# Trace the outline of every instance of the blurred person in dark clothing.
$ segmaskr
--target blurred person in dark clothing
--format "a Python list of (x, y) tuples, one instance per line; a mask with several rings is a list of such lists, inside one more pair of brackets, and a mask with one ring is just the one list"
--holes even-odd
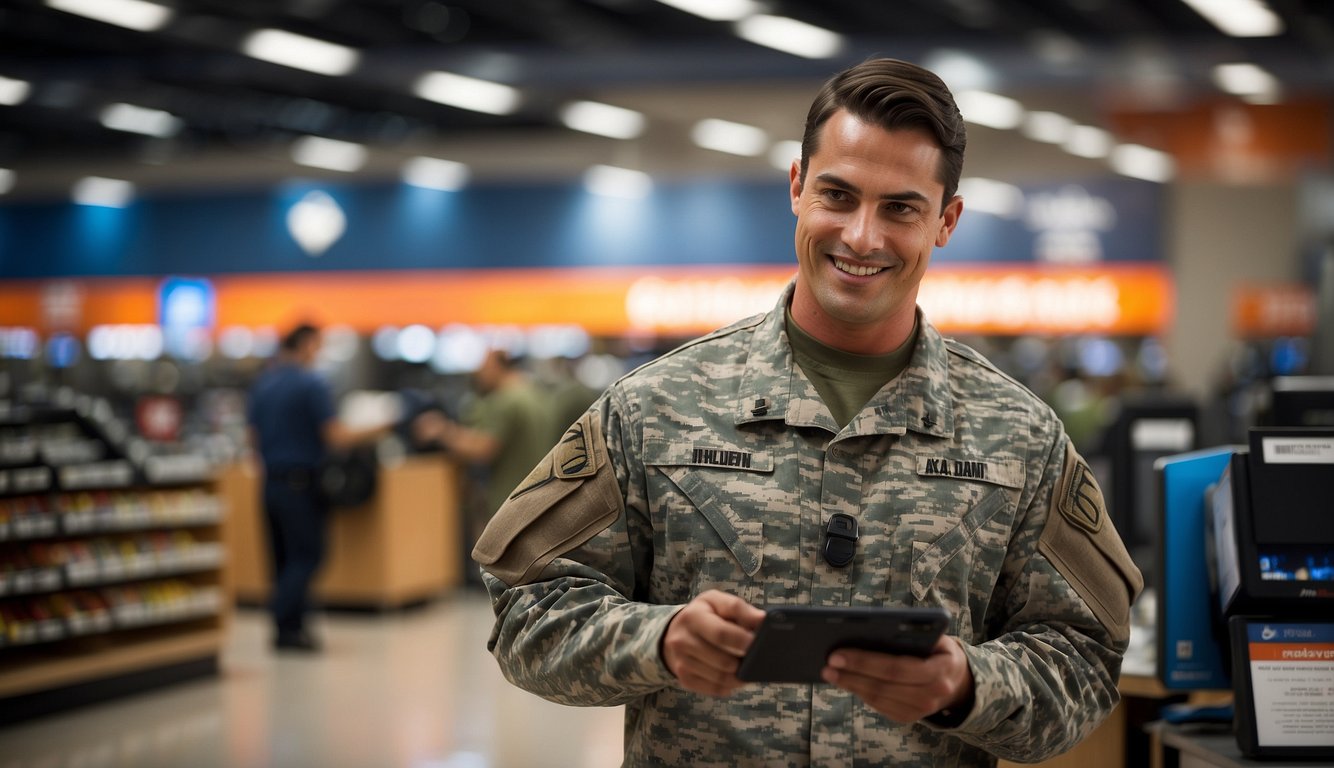
[(271, 559), (273, 587), (270, 603), (275, 629), (274, 646), (280, 649), (319, 650), (306, 624), (311, 584), (324, 558), (330, 505), (321, 493), (318, 482), (319, 470), (330, 451), (341, 451), (379, 439), (390, 431), (391, 424), (353, 429), (337, 419), (332, 390), (322, 376), (312, 370), (322, 345), (321, 333), (314, 325), (300, 324), (285, 336), (275, 361), (263, 371), (251, 389), (247, 415), (253, 445), (257, 448), (264, 468), (263, 501)]

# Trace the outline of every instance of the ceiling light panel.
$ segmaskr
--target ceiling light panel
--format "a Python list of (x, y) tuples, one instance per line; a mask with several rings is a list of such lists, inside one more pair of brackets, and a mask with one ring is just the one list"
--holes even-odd
[(348, 47), (276, 29), (262, 29), (252, 33), (243, 40), (241, 49), (246, 55), (269, 62), (326, 75), (341, 76), (352, 72), (359, 63), (360, 55), (356, 50)]
[(419, 156), (409, 159), (404, 165), (402, 171), (403, 182), (412, 186), (445, 191), (453, 191), (463, 188), (469, 179), (470, 173), (468, 166), (462, 163), (434, 157)]
[(130, 181), (93, 176), (89, 176), (77, 181), (72, 190), (72, 199), (75, 204), (83, 205), (119, 208), (128, 206), (134, 197), (135, 187)]
[(1069, 136), (1062, 146), (1069, 153), (1078, 156), (1093, 159), (1105, 158), (1111, 150), (1112, 144), (1112, 137), (1107, 131), (1093, 126), (1083, 125), (1077, 125), (1071, 128)]
[(648, 174), (637, 170), (605, 165), (596, 165), (589, 168), (584, 175), (585, 188), (591, 193), (603, 196), (631, 199), (641, 199), (648, 196), (652, 189), (652, 180)]
[(292, 159), (302, 165), (344, 172), (355, 172), (363, 166), (367, 158), (367, 150), (363, 145), (344, 141), (312, 136), (305, 136), (294, 142), (292, 148)]
[(802, 146), (800, 141), (792, 140), (783, 140), (775, 143), (769, 150), (768, 157), (770, 165), (776, 169), (785, 173), (789, 171), (794, 161), (800, 161)]
[(706, 119), (696, 123), (691, 132), (691, 137), (696, 145), (704, 148), (726, 153), (745, 156), (757, 156), (768, 150), (769, 140), (767, 135), (762, 129), (752, 126), (719, 119)]
[(507, 85), (445, 72), (431, 72), (419, 78), (413, 91), (422, 98), (446, 105), (494, 115), (506, 115), (517, 111), (520, 104), (520, 96), (517, 90)]
[(4, 168), (0, 168), (0, 196), (7, 193), (13, 188), (15, 181), (15, 174), (12, 170)]
[(100, 119), (103, 126), (111, 129), (164, 138), (176, 135), (184, 126), (184, 122), (179, 118), (167, 112), (124, 103), (117, 103), (108, 106), (102, 110)]
[(1122, 175), (1160, 183), (1169, 181), (1175, 176), (1175, 162), (1169, 154), (1144, 146), (1133, 144), (1122, 144), (1112, 150), (1108, 160), (1113, 170)]
[(1062, 144), (1069, 139), (1070, 130), (1075, 126), (1074, 121), (1067, 117), (1057, 113), (1045, 111), (1033, 111), (1027, 113), (1023, 119), (1021, 130), (1026, 137), (1039, 142), (1054, 144)]
[(31, 86), (27, 81), (0, 76), (0, 105), (16, 105), (25, 101), (31, 91)]
[(569, 128), (593, 134), (620, 139), (628, 139), (635, 138), (642, 134), (646, 122), (643, 114), (636, 111), (601, 103), (588, 101), (577, 101), (567, 105), (561, 110), (560, 117), (563, 123)]
[(985, 91), (972, 90), (962, 92), (956, 95), (956, 103), (963, 118), (969, 122), (988, 127), (1004, 130), (1014, 129), (1020, 126), (1024, 118), (1024, 108), (1017, 100)]
[(51, 8), (103, 22), (139, 31), (154, 31), (166, 25), (173, 15), (173, 10), (164, 6), (144, 0), (46, 0), (46, 5)]
[(1025, 201), (1024, 193), (1016, 186), (993, 179), (978, 177), (968, 177), (960, 180), (958, 186), (958, 194), (963, 197), (966, 210), (985, 212), (1006, 218), (1017, 218), (1022, 214)]
[(1249, 97), (1255, 96), (1262, 97), (1276, 96), (1280, 88), (1278, 80), (1270, 73), (1257, 65), (1243, 62), (1217, 65), (1213, 70), (1213, 81), (1225, 91), (1235, 95)]
[(753, 0), (657, 0), (661, 3), (712, 21), (735, 21), (758, 13), (761, 8), (758, 3)]
[(1182, 0), (1190, 7), (1225, 33), (1237, 37), (1265, 37), (1281, 35), (1284, 30), (1283, 22), (1268, 6), (1263, 0)]
[(755, 15), (736, 21), (734, 28), (738, 36), (753, 43), (798, 56), (813, 59), (823, 59), (837, 55), (844, 47), (843, 37), (834, 32), (786, 17), (766, 15)]

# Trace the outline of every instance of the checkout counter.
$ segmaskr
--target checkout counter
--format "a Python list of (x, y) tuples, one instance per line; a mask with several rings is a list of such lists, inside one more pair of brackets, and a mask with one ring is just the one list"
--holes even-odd
[[(415, 455), (380, 466), (376, 494), (362, 506), (333, 510), (327, 558), (314, 587), (314, 598), (325, 606), (389, 609), (435, 598), (462, 584), (464, 563), (462, 508), (462, 471), (455, 463), (440, 455)], [(228, 508), (227, 545), (229, 556), (226, 581), (237, 603), (263, 605), (269, 592), (270, 578), (262, 508), (262, 468), (252, 461), (241, 461), (225, 467), (218, 476), (218, 491)]]
[(1182, 768), (1316, 768), (1330, 763), (1307, 760), (1253, 760), (1243, 756), (1230, 726), (1178, 726), (1156, 723), (1151, 729), (1156, 743), (1160, 745), (1165, 760)]

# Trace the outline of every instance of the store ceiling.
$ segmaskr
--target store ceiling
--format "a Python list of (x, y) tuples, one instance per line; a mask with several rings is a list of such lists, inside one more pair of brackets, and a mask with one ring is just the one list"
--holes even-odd
[[(6, 0), (0, 7), (0, 77), (29, 83), (20, 103), (0, 106), (0, 169), (12, 170), (8, 201), (65, 194), (76, 177), (89, 174), (128, 179), (150, 189), (267, 183), (293, 176), (348, 178), (347, 174), (303, 168), (290, 159), (293, 140), (312, 135), (366, 144), (370, 152), (358, 178), (392, 178), (408, 156), (427, 155), (466, 162), (476, 178), (570, 178), (596, 162), (671, 174), (775, 174), (765, 157), (741, 157), (694, 147), (690, 127), (707, 117), (758, 125), (774, 140), (797, 139), (808, 102), (824, 76), (870, 54), (890, 55), (936, 66), (958, 87), (973, 84), (1019, 99), (1029, 109), (1055, 110), (1081, 122), (1103, 126), (1119, 108), (1175, 110), (1221, 95), (1210, 74), (1215, 63), (1257, 62), (1280, 80), (1285, 97), (1329, 99), (1334, 92), (1334, 4), (1325, 0), (1268, 0), (1285, 31), (1271, 38), (1230, 38), (1179, 0), (762, 0), (764, 10), (843, 35), (839, 54), (813, 59), (765, 48), (737, 37), (731, 22), (706, 20), (653, 0), (154, 0), (174, 10), (169, 22), (153, 32), (131, 30), (47, 7), (47, 0)], [(1089, 173), (1106, 166), (1004, 130), (971, 128), (970, 173), (1017, 179), (1040, 168), (1052, 174)], [(358, 66), (345, 76), (318, 74), (251, 58), (238, 51), (247, 34), (263, 28), (281, 29), (350, 47), (361, 53)], [(515, 112), (501, 117), (439, 104), (414, 95), (413, 85), (423, 73), (445, 71), (513, 85), (522, 98)], [(638, 110), (648, 118), (644, 134), (628, 141), (568, 130), (558, 118), (562, 105), (583, 98)], [(115, 102), (162, 110), (181, 121), (173, 136), (159, 138), (106, 128), (102, 110)], [(951, 54), (965, 54), (983, 68), (972, 83)]]

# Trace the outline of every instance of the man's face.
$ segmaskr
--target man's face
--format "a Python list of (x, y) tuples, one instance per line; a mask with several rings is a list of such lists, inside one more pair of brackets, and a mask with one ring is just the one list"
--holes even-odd
[(482, 362), (473, 375), (474, 386), (481, 393), (489, 393), (497, 388), (505, 370), (503, 365), (494, 354), (489, 354), (484, 357)]
[(822, 126), (818, 148), (809, 159), (804, 185), (796, 162), (790, 172), (791, 207), (797, 218), (795, 241), (799, 270), (792, 308), (797, 324), (820, 341), (846, 351), (872, 355), (891, 351), (906, 339), (913, 325), (917, 292), (933, 249), (947, 244), (962, 210), (962, 199), (956, 196), (941, 210), (944, 187), (937, 177), (942, 152), (928, 132), (918, 129), (888, 131), (839, 110)]
[(308, 367), (313, 365), (318, 360), (323, 344), (322, 336), (318, 333), (309, 335), (298, 348), (298, 358), (301, 364)]

